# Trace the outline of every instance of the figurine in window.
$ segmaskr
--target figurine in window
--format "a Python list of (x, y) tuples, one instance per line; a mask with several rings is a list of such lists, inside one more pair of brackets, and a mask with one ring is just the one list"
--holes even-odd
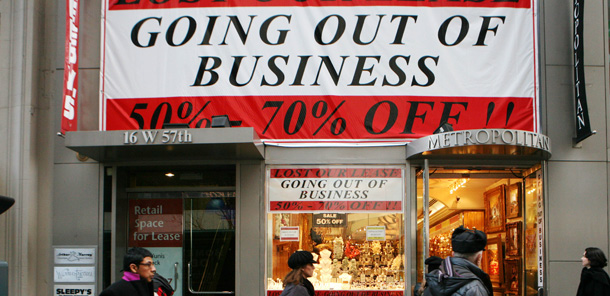
[(334, 254), (333, 258), (337, 259), (341, 259), (343, 258), (344, 242), (342, 237), (338, 237), (333, 240), (333, 252)]

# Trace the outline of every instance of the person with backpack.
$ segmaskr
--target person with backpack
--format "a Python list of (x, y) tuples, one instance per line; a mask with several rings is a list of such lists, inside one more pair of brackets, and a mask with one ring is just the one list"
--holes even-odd
[(463, 296), (488, 296), (493, 295), (493, 287), (489, 276), (479, 267), (480, 265), (484, 250), (487, 244), (487, 237), (484, 232), (475, 229), (471, 230), (461, 226), (454, 230), (451, 241), (452, 245), (453, 255), (444, 259), (439, 268), (425, 275), (427, 286), (424, 291), (424, 296), (448, 296), (452, 295)]

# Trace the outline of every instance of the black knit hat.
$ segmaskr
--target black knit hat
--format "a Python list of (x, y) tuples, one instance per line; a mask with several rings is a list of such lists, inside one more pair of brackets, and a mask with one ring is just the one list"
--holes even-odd
[(306, 251), (297, 251), (291, 255), (288, 260), (288, 266), (293, 269), (297, 269), (305, 265), (312, 263), (317, 263), (314, 259), (313, 261), (313, 256), (310, 252)]
[(428, 266), (428, 270), (429, 272), (436, 269), (439, 269), (440, 266), (443, 260), (443, 259), (437, 256), (431, 256), (426, 259), (424, 263)]
[(473, 229), (471, 230), (466, 228), (462, 225), (454, 230), (452, 237), (452, 248), (454, 252), (465, 254), (476, 253), (476, 252), (484, 250), (487, 244), (487, 237), (485, 233), (479, 230)]

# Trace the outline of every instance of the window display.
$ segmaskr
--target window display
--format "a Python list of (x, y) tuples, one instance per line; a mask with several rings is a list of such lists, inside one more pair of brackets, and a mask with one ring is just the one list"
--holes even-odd
[(404, 242), (404, 223), (402, 202), (404, 198), (404, 168), (399, 166), (318, 166), (280, 167), (270, 167), (267, 172), (268, 222), (267, 261), (267, 289), (270, 296), (280, 295), (283, 285), (283, 278), (290, 270), (287, 264), (288, 257), (298, 249), (312, 252), (316, 261), (314, 273), (310, 279), (318, 295), (324, 295), (329, 291), (343, 290), (350, 296), (349, 291), (376, 291), (386, 295), (401, 295), (405, 287)]
[[(536, 227), (538, 218), (537, 211), (536, 196), (540, 195), (541, 182), (536, 182), (540, 179), (526, 176), (527, 171), (522, 171), (515, 169), (499, 170), (433, 169), (429, 181), (429, 244), (428, 255), (444, 258), (452, 255), (451, 236), (453, 230), (461, 225), (482, 230), (487, 234), (488, 242), (480, 268), (489, 275), (493, 285), (493, 295), (533, 295), (537, 295), (535, 275), (538, 271), (536, 254), (537, 236)], [(418, 232), (417, 257), (417, 276), (413, 275), (415, 282), (421, 282), (423, 272), (423, 203), (421, 198), (423, 185), (422, 178), (418, 178)]]
[[(313, 253), (318, 262), (315, 266), (314, 275), (309, 279), (314, 285), (316, 291), (323, 290), (404, 290), (404, 264), (403, 215), (398, 213), (342, 213), (315, 214), (301, 213), (299, 214), (269, 214), (268, 219), (274, 227), (271, 252), (269, 260), (272, 267), (268, 280), (268, 290), (282, 290), (282, 279), (291, 270), (287, 265), (287, 258), (296, 250), (307, 250)], [(282, 230), (286, 228), (298, 229), (297, 240), (286, 240), (282, 238), (291, 235)], [(325, 216), (330, 218), (315, 218)]]

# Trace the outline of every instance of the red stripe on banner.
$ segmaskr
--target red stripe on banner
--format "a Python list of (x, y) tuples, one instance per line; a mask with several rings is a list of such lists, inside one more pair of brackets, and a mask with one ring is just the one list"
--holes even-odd
[(110, 0), (109, 10), (129, 10), (152, 9), (215, 7), (312, 7), (329, 6), (342, 7), (365, 6), (401, 6), (424, 7), (482, 7), (531, 8), (531, 0)]
[(402, 173), (401, 169), (375, 168), (332, 168), (328, 169), (324, 168), (304, 168), (300, 169), (271, 169), (270, 174), (270, 178), (292, 178), (290, 179), (299, 178), (402, 178)]
[(402, 211), (402, 201), (359, 201), (270, 201), (270, 212), (307, 212), (311, 211), (322, 212), (326, 211), (331, 212), (372, 211)]
[(455, 130), (496, 128), (534, 131), (534, 109), (533, 98), (507, 97), (434, 97), (412, 96), (224, 96), (201, 97), (144, 98), (130, 99), (107, 99), (106, 130), (160, 129), (164, 123), (186, 123), (192, 128), (209, 127), (213, 116), (228, 115), (233, 127), (253, 127), (262, 140), (273, 139), (299, 140), (303, 143), (322, 139), (351, 141), (360, 139), (377, 140), (415, 139), (430, 135), (445, 121), (452, 125)]
[(78, 50), (79, 28), (79, 0), (66, 0), (66, 20), (65, 43), (65, 50), (63, 102), (61, 126), (61, 132), (63, 135), (67, 131), (73, 131), (77, 130), (77, 126), (78, 78)]

